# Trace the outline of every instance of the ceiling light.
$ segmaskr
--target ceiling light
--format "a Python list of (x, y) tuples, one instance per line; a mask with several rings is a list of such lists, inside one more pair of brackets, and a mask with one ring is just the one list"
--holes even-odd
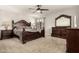
[(41, 10), (37, 10), (38, 13), (41, 13)]

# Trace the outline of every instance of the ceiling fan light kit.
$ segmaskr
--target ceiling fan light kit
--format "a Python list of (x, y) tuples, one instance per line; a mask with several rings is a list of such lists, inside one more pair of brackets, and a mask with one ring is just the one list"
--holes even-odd
[(34, 10), (36, 10), (32, 13), (37, 13), (35, 12), (40, 13), (42, 14), (43, 11), (48, 11), (48, 9), (43, 9), (42, 7), (41, 9), (42, 5), (36, 5), (36, 8), (34, 9), (35, 8), (30, 8), (28, 9)]

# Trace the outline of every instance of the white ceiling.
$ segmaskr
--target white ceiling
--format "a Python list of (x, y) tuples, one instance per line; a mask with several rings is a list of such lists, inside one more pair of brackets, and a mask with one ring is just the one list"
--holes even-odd
[[(34, 10), (29, 10), (29, 8), (35, 8), (37, 6), (33, 5), (0, 5), (0, 10), (8, 11), (9, 12), (22, 13), (28, 13), (29, 14), (30, 13), (31, 15)], [(61, 9), (73, 7), (75, 5), (42, 5), (41, 9), (42, 8), (45, 8), (50, 10), (46, 12), (43, 12), (43, 14), (47, 14), (55, 11)]]

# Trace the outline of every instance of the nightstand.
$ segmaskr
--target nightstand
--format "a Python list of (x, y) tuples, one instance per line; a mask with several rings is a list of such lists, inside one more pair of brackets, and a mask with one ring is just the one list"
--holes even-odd
[(4, 39), (12, 38), (13, 37), (12, 32), (12, 30), (1, 30), (1, 40)]

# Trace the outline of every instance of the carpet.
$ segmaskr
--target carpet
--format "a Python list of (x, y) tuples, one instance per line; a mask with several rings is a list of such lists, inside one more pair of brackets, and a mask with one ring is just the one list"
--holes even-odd
[(65, 53), (66, 51), (66, 40), (64, 39), (53, 37), (47, 37), (45, 38), (41, 38), (27, 42), (26, 44), (22, 44), (20, 40), (17, 39), (19, 38), (12, 38), (8, 39), (0, 40), (0, 53)]

